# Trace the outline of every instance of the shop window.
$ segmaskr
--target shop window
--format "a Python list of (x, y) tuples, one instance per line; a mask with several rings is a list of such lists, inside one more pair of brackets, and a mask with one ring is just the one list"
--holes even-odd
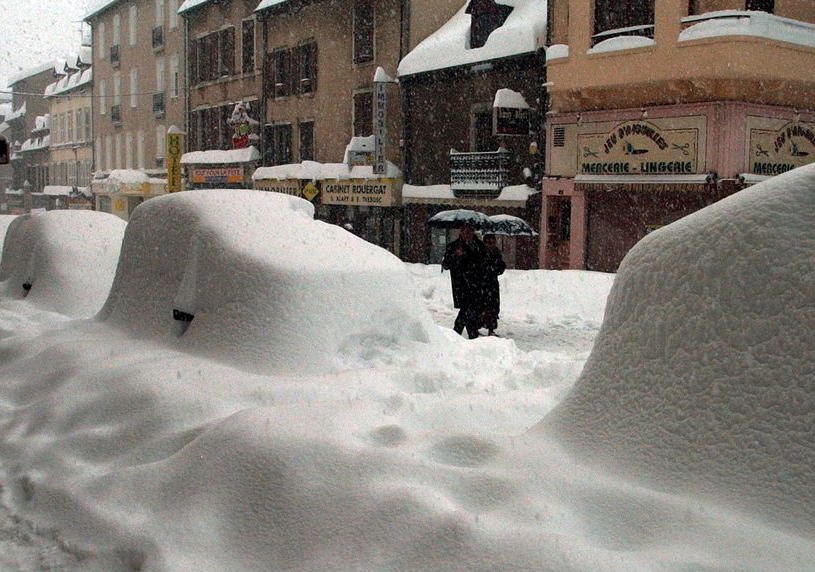
[(298, 47), (299, 73), (299, 90), (301, 94), (313, 93), (316, 89), (317, 83), (317, 43), (312, 41), (302, 44)]
[(751, 11), (761, 11), (769, 13), (774, 13), (774, 0), (747, 0), (746, 5), (746, 10)]
[(268, 165), (275, 165), (288, 164), (292, 162), (292, 128), (291, 124), (278, 124), (276, 125), (267, 125), (264, 132), (266, 153), (265, 162)]
[(242, 73), (253, 73), (255, 66), (255, 21), (252, 19), (242, 21)]
[(513, 9), (511, 6), (506, 6), (498, 4), (493, 0), (471, 0), (466, 12), (471, 15), (470, 40), (469, 48), (479, 48), (484, 46), (492, 32), (501, 27), (504, 23)]
[(357, 137), (363, 137), (373, 135), (373, 96), (372, 92), (360, 92), (353, 95), (353, 135)]
[(354, 9), (354, 63), (358, 64), (372, 61), (374, 58), (374, 9), (372, 0), (355, 0)]
[(299, 149), (300, 161), (314, 161), (314, 125), (313, 121), (308, 121), (299, 123)]
[(595, 0), (594, 7), (594, 34), (625, 28), (641, 26), (654, 26), (654, 12), (655, 0)]

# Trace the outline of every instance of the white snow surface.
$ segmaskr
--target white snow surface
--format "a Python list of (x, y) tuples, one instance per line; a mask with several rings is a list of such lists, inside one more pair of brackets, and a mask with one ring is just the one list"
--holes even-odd
[[(749, 572), (808, 570), (815, 545), (813, 534), (791, 534), (682, 490), (654, 490), (604, 467), (582, 462), (547, 434), (528, 430), (561, 400), (577, 377), (598, 329), (613, 275), (576, 271), (508, 271), (500, 277), (502, 306), (499, 337), (468, 341), (454, 334), (449, 275), (437, 266), (405, 265), (369, 245), (346, 240), (313, 219), (307, 202), (265, 192), (269, 208), (258, 206), (251, 191), (214, 192), (151, 199), (136, 210), (128, 228), (114, 293), (137, 308), (128, 320), (117, 310), (96, 320), (71, 322), (14, 306), (0, 295), (0, 325), (13, 328), (0, 343), (0, 571), (130, 572), (284, 570), (470, 572), (504, 571)], [(278, 265), (315, 271), (286, 290), (294, 306), (309, 301), (308, 308), (267, 322), (261, 335), (271, 335), (291, 318), (305, 330), (353, 318), (349, 327), (365, 321), (384, 295), (398, 308), (410, 304), (413, 320), (425, 322), (428, 311), (440, 326), (426, 343), (372, 330), (363, 352), (341, 370), (316, 373), (309, 362), (325, 354), (349, 355), (319, 343), (294, 366), (264, 374), (193, 347), (184, 340), (199, 324), (214, 339), (244, 326), (213, 306), (193, 308), (197, 316), (181, 339), (150, 331), (154, 314), (164, 321), (185, 280), (197, 277), (200, 291), (220, 291), (227, 276), (233, 285), (232, 308), (245, 318), (250, 307), (266, 320), (270, 315), (262, 292), (251, 291), (273, 280), (254, 271), (282, 274)], [(340, 281), (330, 275), (370, 266), (385, 268), (390, 284), (384, 294), (361, 286), (358, 277)], [(311, 290), (318, 279), (335, 285), (334, 304), (323, 303), (324, 290)], [(220, 338), (225, 351), (239, 351), (245, 337)], [(353, 315), (336, 304), (358, 305), (365, 298), (364, 314)], [(148, 279), (160, 284), (137, 300)], [(197, 271), (188, 270), (197, 243)], [(418, 294), (419, 307), (406, 300)]]
[(243, 149), (197, 151), (185, 153), (181, 159), (181, 164), (236, 164), (257, 161), (260, 159), (260, 153), (253, 145)]
[[(166, 195), (144, 203), (134, 212), (127, 229), (116, 279), (100, 319), (135, 336), (147, 337), (248, 370), (264, 372), (307, 371), (340, 371), (362, 358), (397, 342), (427, 342), (438, 337), (430, 322), (420, 311), (402, 263), (395, 257), (336, 226), (313, 220), (313, 206), (308, 201), (282, 194), (257, 191), (206, 190)], [(196, 316), (180, 340), (178, 323), (173, 320), (173, 309)], [(365, 292), (365, 296), (350, 296), (348, 291)]]
[(599, 42), (589, 50), (588, 53), (603, 53), (626, 50), (645, 47), (650, 47), (655, 45), (655, 41), (650, 38), (642, 36), (618, 36)]
[(446, 23), (437, 31), (424, 40), (401, 60), (397, 72), (398, 78), (431, 71), (504, 58), (534, 52), (540, 47), (544, 45), (546, 25), (546, 3), (539, 0), (499, 0), (498, 4), (514, 7), (503, 26), (491, 33), (484, 46), (477, 48), (469, 48), (471, 15), (466, 13), (468, 2)]
[(749, 36), (781, 42), (790, 43), (811, 48), (815, 47), (815, 24), (798, 20), (786, 18), (760, 11), (750, 11), (722, 10), (708, 13), (683, 19), (683, 23), (691, 24), (680, 33), (679, 41), (688, 41), (709, 38), (735, 36)]
[(554, 44), (546, 48), (546, 62), (552, 61), (558, 59), (569, 58), (569, 46), (562, 44)]
[[(17, 216), (7, 227), (0, 267), (0, 296), (15, 300), (21, 300), (42, 310), (60, 313), (75, 317), (91, 317), (101, 308), (108, 295), (117, 265), (125, 223), (113, 215), (90, 211), (56, 210), (44, 213)], [(27, 296), (23, 284), (31, 284)]]
[(502, 88), (497, 91), (494, 99), (493, 106), (495, 108), (529, 109), (530, 107), (521, 93), (506, 88)]
[(2, 260), (2, 248), (7, 230), (12, 221), (16, 218), (17, 215), (0, 215), (0, 263)]
[(812, 494), (815, 453), (815, 231), (815, 164), (763, 182), (649, 235), (626, 255), (610, 295), (601, 333), (577, 385), (555, 413), (545, 419), (540, 430), (554, 435), (585, 459), (616, 466), (618, 472), (662, 490), (714, 500), (811, 539), (815, 536), (815, 498)]
[(361, 179), (394, 178), (400, 178), (403, 174), (398, 167), (389, 161), (386, 162), (386, 173), (382, 175), (373, 173), (373, 166), (367, 165), (350, 166), (346, 163), (322, 163), (311, 161), (304, 161), (300, 163), (279, 165), (271, 167), (260, 167), (253, 172), (253, 180), (287, 180), (291, 179), (308, 180), (338, 180)]

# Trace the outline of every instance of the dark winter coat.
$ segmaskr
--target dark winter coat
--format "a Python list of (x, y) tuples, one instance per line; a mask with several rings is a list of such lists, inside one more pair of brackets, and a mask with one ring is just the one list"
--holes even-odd
[(484, 308), (492, 313), (497, 318), (500, 311), (500, 289), (498, 280), (498, 276), (504, 273), (506, 266), (499, 249), (495, 248), (485, 250), (483, 261), (483, 299)]
[[(468, 244), (459, 238), (448, 244), (442, 262), (442, 268), (450, 270), (453, 298), (455, 308), (479, 308), (482, 304), (483, 269), (484, 245), (479, 239), (474, 237)], [(459, 256), (455, 253), (460, 247), (463, 253)]]

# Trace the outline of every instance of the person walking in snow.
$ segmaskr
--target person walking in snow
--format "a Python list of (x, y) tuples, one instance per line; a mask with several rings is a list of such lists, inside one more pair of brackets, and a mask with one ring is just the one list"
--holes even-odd
[(496, 238), (494, 234), (487, 234), (483, 236), (484, 254), (482, 266), (483, 291), (483, 322), (488, 331), (488, 335), (495, 336), (500, 310), (500, 288), (498, 280), (498, 276), (504, 273), (506, 266), (501, 253), (496, 243)]
[(460, 335), (465, 328), (470, 339), (477, 338), (482, 319), (483, 305), (483, 294), (482, 296), (484, 244), (477, 238), (471, 225), (464, 224), (457, 239), (448, 244), (442, 262), (442, 268), (450, 270), (454, 306), (459, 312), (454, 324), (454, 330)]

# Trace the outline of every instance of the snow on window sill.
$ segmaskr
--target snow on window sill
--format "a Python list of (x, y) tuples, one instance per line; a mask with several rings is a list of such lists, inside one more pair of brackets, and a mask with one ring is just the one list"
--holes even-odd
[(549, 46), (546, 50), (546, 62), (549, 63), (549, 62), (569, 58), (569, 46), (562, 44), (556, 44)]
[(725, 10), (683, 18), (682, 23), (687, 26), (680, 34), (679, 38), (680, 42), (711, 38), (718, 38), (732, 36), (749, 36), (815, 48), (815, 24), (781, 17), (764, 12), (750, 11)]
[(618, 36), (600, 42), (587, 51), (588, 54), (594, 54), (614, 52), (630, 50), (642, 48), (647, 48), (655, 46), (655, 41), (651, 38), (640, 36)]

